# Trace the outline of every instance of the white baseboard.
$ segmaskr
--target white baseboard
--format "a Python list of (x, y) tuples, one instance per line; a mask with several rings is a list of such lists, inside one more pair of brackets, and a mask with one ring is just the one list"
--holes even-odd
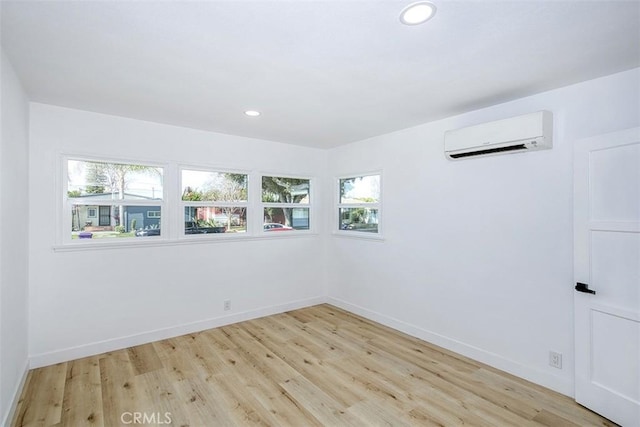
[(332, 297), (327, 297), (327, 303), (410, 335), (496, 368), (573, 398), (574, 388), (572, 381), (544, 372), (532, 367), (521, 364), (485, 350), (413, 325), (402, 321)]
[(36, 368), (108, 352), (182, 335), (253, 319), (320, 304), (327, 302), (326, 296), (319, 296), (303, 300), (299, 300), (279, 305), (260, 308), (252, 310), (180, 325), (172, 327), (150, 331), (139, 334), (102, 341), (30, 356), (29, 361), (30, 368)]
[(36, 368), (125, 348), (244, 321), (320, 304), (327, 303), (434, 344), (548, 388), (573, 398), (573, 383), (569, 380), (505, 358), (499, 355), (385, 315), (332, 297), (318, 296), (313, 298), (295, 301), (279, 305), (266, 307), (239, 313), (147, 332), (140, 334), (108, 340), (31, 356), (28, 363), (31, 368)]
[(25, 360), (22, 371), (21, 379), (16, 385), (15, 389), (13, 391), (13, 397), (8, 411), (0, 421), (0, 425), (7, 427), (9, 426), (15, 414), (19, 400), (27, 378), (28, 373), (30, 368), (28, 360)]

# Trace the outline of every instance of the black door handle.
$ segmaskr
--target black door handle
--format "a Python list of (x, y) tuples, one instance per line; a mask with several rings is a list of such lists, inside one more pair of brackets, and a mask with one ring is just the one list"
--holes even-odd
[(596, 294), (596, 292), (595, 290), (591, 290), (589, 289), (587, 284), (579, 282), (577, 282), (575, 288), (575, 290), (580, 292), (592, 294)]

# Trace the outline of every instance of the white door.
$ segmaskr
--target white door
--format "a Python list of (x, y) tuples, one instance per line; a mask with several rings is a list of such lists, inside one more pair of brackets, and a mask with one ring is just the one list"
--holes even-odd
[(576, 280), (574, 298), (575, 345), (575, 399), (579, 403), (623, 426), (634, 427), (640, 426), (640, 127), (628, 130), (577, 141), (574, 150), (574, 272)]

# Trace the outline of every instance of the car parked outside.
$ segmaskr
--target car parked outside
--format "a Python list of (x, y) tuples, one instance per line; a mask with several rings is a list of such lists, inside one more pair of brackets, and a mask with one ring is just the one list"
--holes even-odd
[(293, 230), (293, 228), (291, 227), (286, 226), (282, 224), (276, 223), (265, 223), (263, 226), (264, 231), (286, 231)]
[(140, 229), (136, 231), (135, 232), (135, 236), (138, 237), (156, 236), (160, 236), (161, 232), (161, 228), (148, 228), (144, 229)]

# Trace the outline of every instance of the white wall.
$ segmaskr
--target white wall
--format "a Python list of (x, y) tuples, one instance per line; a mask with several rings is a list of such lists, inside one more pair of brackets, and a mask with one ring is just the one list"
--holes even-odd
[[(30, 137), (30, 267), (30, 323), (29, 340), (32, 365), (37, 366), (140, 343), (319, 302), (324, 294), (324, 253), (322, 228), (313, 236), (186, 245), (174, 245), (65, 252), (54, 251), (56, 230), (60, 225), (56, 217), (56, 202), (61, 193), (55, 182), (61, 154), (105, 156), (152, 162), (179, 162), (256, 171), (322, 177), (326, 168), (326, 151), (170, 126), (40, 104), (32, 103)], [(223, 312), (223, 302), (226, 298), (232, 300), (232, 312)], [(316, 197), (323, 197), (319, 187)]]
[(28, 186), (28, 123), (29, 119), (28, 100), (16, 75), (4, 52), (0, 52), (0, 93), (1, 103), (0, 126), (1, 130), (0, 149), (0, 426), (6, 421), (28, 366), (27, 332), (28, 258), (27, 236)]
[[(384, 242), (377, 242), (335, 237), (328, 242), (328, 296), (338, 305), (539, 383), (569, 395), (573, 395), (573, 326), (572, 145), (581, 138), (640, 125), (640, 70), (636, 69), (427, 124), (333, 149), (328, 160), (332, 176), (377, 169), (383, 170), (383, 200)], [(554, 145), (553, 150), (473, 159), (455, 162), (446, 160), (443, 154), (443, 132), (447, 130), (543, 109), (554, 112)], [(563, 370), (548, 366), (549, 349), (563, 353)]]

